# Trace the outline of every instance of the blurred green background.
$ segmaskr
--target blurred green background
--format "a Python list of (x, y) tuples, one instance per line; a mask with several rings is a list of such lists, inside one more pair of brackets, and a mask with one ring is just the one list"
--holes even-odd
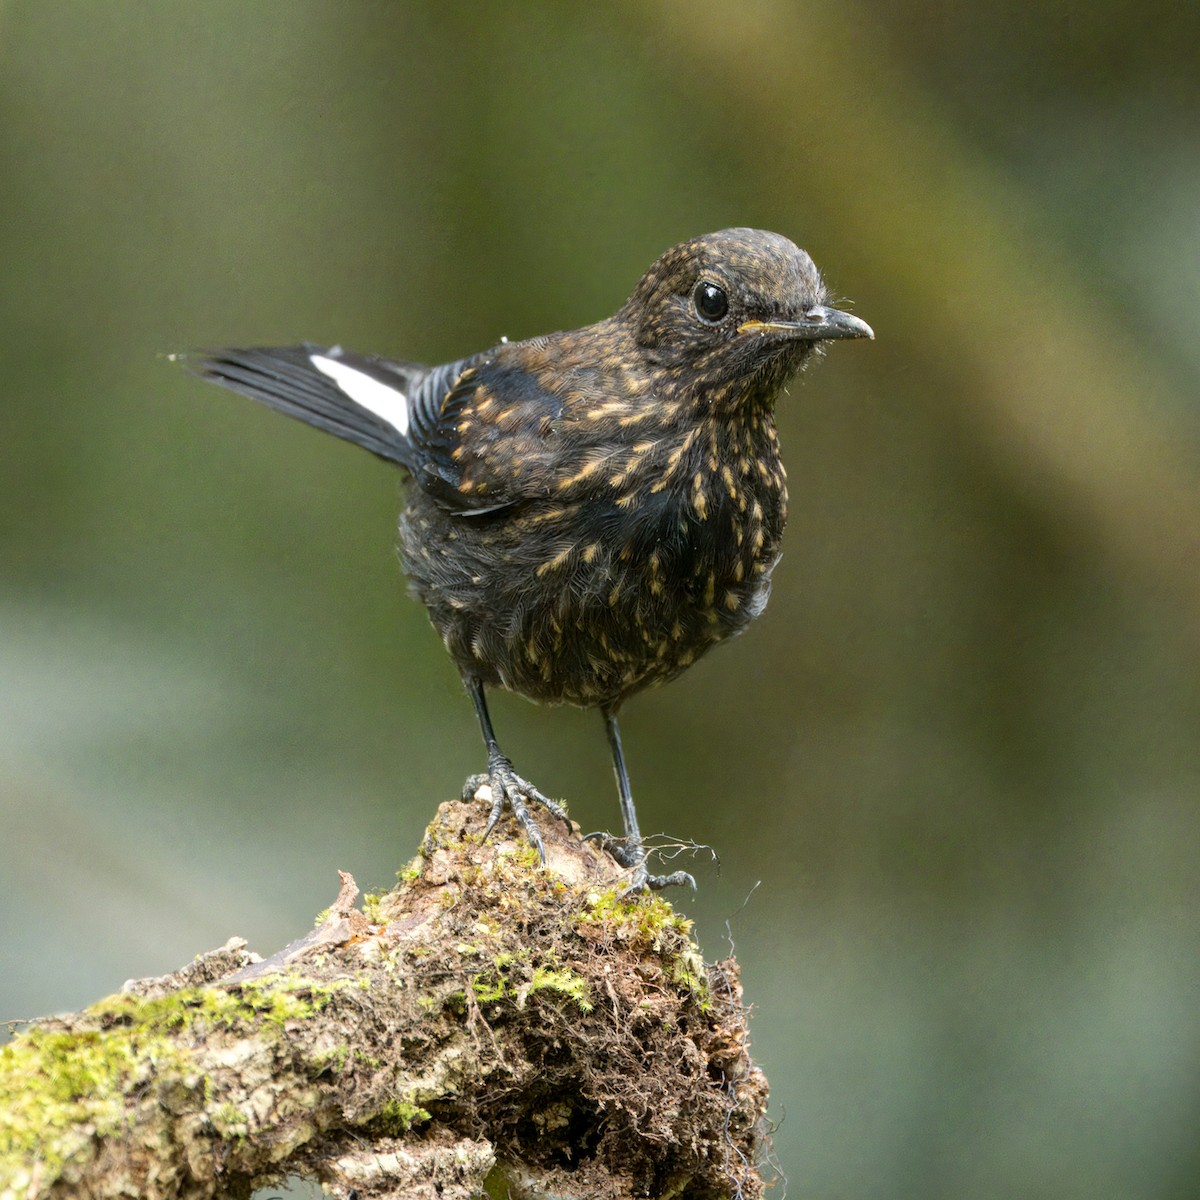
[[(242, 933), (265, 954), (303, 931), (349, 869), (364, 886), (389, 884), (434, 809), (483, 759), (470, 705), (420, 609), (406, 598), (393, 551), (398, 476), (370, 456), (189, 378), (164, 356), (187, 347), (316, 340), (431, 362), (609, 314), (666, 245), (731, 223), (772, 227), (804, 245), (879, 340), (840, 346), (793, 386), (778, 412), (794, 510), (769, 612), (745, 638), (625, 710), (623, 725), (643, 826), (713, 844), (721, 871), (696, 863), (700, 894), (679, 899), (713, 958), (735, 943), (755, 1014), (754, 1049), (772, 1080), (778, 1157), (796, 1197), (1193, 1197), (1200, 1189), (1200, 743), (1200, 328), (1200, 6), (1126, 0), (606, 5), (25, 0), (0, 7), (0, 1019), (69, 1009)], [(516, 764), (592, 829), (619, 824), (599, 717), (498, 697), (493, 716)]]

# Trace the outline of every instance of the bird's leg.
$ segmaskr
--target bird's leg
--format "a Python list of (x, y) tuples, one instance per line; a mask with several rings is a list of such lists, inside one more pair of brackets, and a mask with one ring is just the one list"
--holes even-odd
[(687, 884), (695, 889), (695, 881), (689, 873), (682, 871), (663, 876), (651, 876), (645, 866), (646, 852), (640, 833), (621, 741), (616, 709), (607, 706), (602, 709), (618, 790), (623, 827), (623, 838), (618, 840), (606, 835), (588, 835), (599, 841), (621, 865), (632, 869), (633, 875), (624, 892), (631, 892), (647, 888), (655, 890)]
[(488, 711), (482, 681), (473, 676), (464, 675), (464, 684), (473, 701), (488, 754), (487, 773), (469, 776), (464, 785), (463, 799), (471, 799), (480, 786), (488, 783), (492, 796), (492, 806), (484, 837), (488, 837), (506, 806), (510, 809), (544, 864), (546, 858), (543, 840), (536, 824), (527, 807), (527, 802), (538, 804), (570, 826), (569, 818), (563, 806), (545, 795), (513, 770), (511, 762), (502, 752), (497, 742)]

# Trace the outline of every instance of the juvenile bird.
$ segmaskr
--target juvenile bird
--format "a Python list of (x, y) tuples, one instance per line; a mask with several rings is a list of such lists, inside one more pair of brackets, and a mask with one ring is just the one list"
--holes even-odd
[(529, 804), (566, 819), (564, 809), (518, 774), (496, 741), (484, 689), (496, 685), (538, 701), (598, 708), (604, 718), (619, 794), (625, 838), (608, 843), (632, 874), (631, 887), (660, 886), (690, 877), (648, 875), (616, 718), (627, 696), (675, 677), (718, 642), (740, 633), (766, 606), (786, 517), (787, 493), (773, 416), (776, 399), (787, 380), (829, 339), (874, 337), (865, 321), (825, 304), (826, 290), (809, 255), (779, 234), (743, 228), (720, 231), (674, 246), (653, 264), (615, 316), (580, 329), (500, 345), (437, 368), (311, 345), (215, 351), (192, 365), (204, 376), (403, 466), (412, 480), (399, 528), (401, 558), (414, 595), (425, 605), (474, 702), (487, 751), (486, 774), (468, 779), (464, 797), (486, 782), (493, 798), (488, 831), (507, 807), (544, 858), (542, 841)]

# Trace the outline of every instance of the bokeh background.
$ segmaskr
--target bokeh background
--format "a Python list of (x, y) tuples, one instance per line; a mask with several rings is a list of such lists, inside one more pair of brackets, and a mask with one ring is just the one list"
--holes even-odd
[[(721, 870), (696, 862), (700, 894), (681, 898), (712, 958), (736, 945), (755, 1012), (754, 1050), (772, 1079), (777, 1153), (792, 1195), (817, 1198), (1190, 1197), (1200, 1192), (1200, 744), (1200, 141), (1200, 6), (1152, 0), (632, 3), (610, 5), (9, 0), (0, 19), (0, 1019), (69, 1009), (242, 933), (264, 954), (294, 937), (335, 894), (338, 867), (383, 887), (413, 851), (433, 807), (483, 762), (471, 708), (422, 612), (406, 598), (393, 551), (398, 476), (368, 455), (189, 378), (165, 356), (186, 347), (313, 340), (434, 361), (607, 315), (666, 245), (730, 223), (768, 226), (802, 243), (879, 340), (839, 346), (794, 386), (778, 412), (794, 511), (770, 609), (748, 636), (626, 709), (623, 724), (643, 826), (712, 844)], [(590, 829), (618, 824), (600, 719), (497, 697), (493, 714), (513, 759)]]

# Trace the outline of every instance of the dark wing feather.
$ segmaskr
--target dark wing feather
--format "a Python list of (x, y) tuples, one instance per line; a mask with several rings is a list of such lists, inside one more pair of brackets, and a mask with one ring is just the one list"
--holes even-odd
[[(545, 493), (544, 479), (551, 423), (563, 412), (561, 400), (542, 386), (506, 344), (489, 353), (454, 365), (454, 370), (439, 378), (435, 371), (418, 390), (411, 431), (415, 465), (414, 474), (419, 486), (448, 510), (467, 517), (491, 513)], [(428, 404), (424, 402), (425, 387), (432, 389)], [(440, 397), (435, 407), (432, 396)]]
[(544, 496), (554, 430), (563, 411), (562, 399), (523, 366), (518, 347), (507, 343), (485, 354), (433, 368), (305, 344), (291, 347), (218, 350), (184, 360), (195, 373), (408, 468), (419, 487), (450, 512), (470, 517), (495, 512), (533, 496)]
[(378, 357), (347, 354), (338, 347), (328, 349), (307, 344), (292, 347), (225, 349), (184, 357), (185, 364), (198, 375), (250, 397), (288, 415), (361, 446), (380, 457), (412, 469), (412, 446), (407, 434), (407, 416), (402, 414), (398, 425), (356, 401), (336, 381), (314, 365), (314, 356), (345, 365), (366, 380), (374, 380), (394, 393), (397, 406), (407, 405), (407, 398), (430, 373), (428, 368), (416, 363), (392, 362)]

